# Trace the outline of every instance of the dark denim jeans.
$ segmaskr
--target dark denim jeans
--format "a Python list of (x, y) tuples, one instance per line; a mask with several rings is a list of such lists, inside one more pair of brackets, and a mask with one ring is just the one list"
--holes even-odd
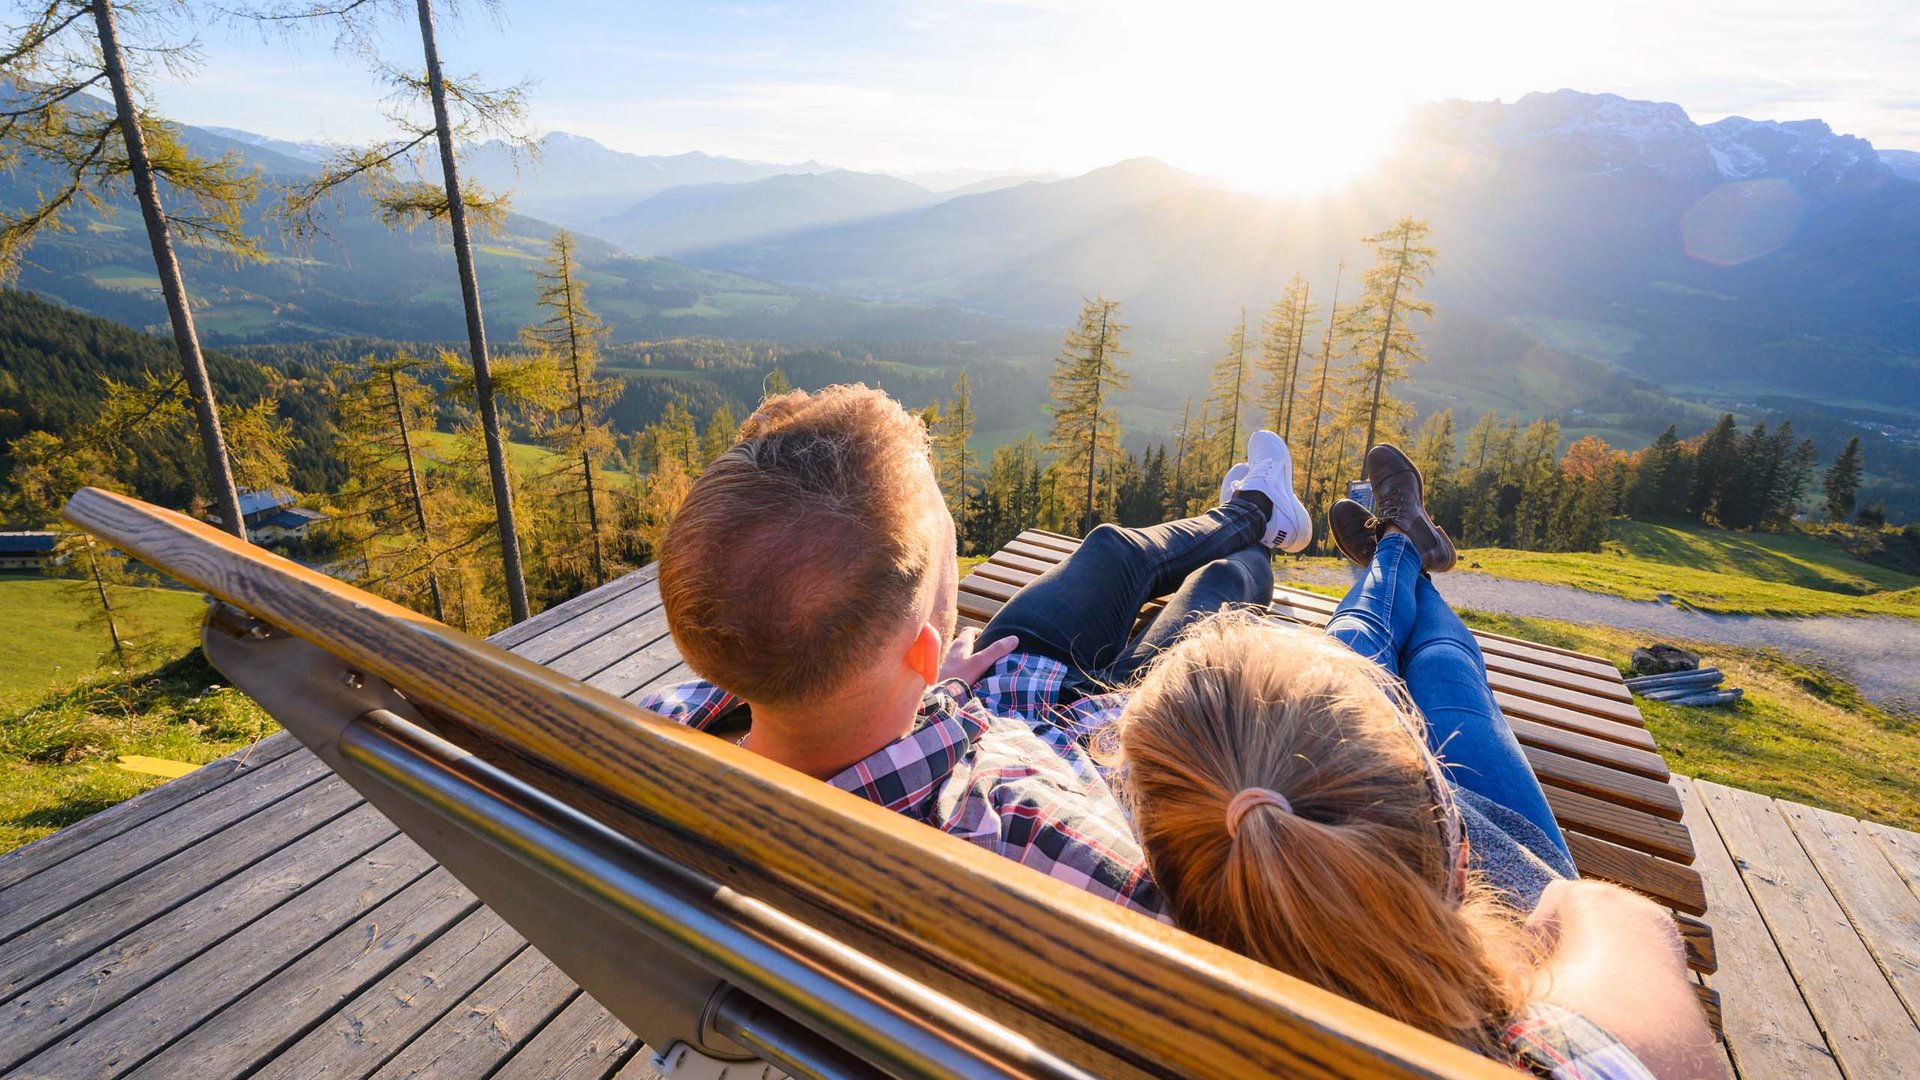
[(1370, 566), (1338, 607), (1326, 631), (1401, 679), (1427, 722), (1429, 743), (1457, 784), (1517, 813), (1536, 825), (1564, 851), (1568, 850), (1537, 780), (1488, 685), (1484, 658), (1474, 638), (1422, 571), (1419, 555), (1405, 537), (1395, 534), (1382, 539)]
[[(1124, 684), (1193, 621), (1231, 606), (1251, 604), (1265, 608), (1271, 601), (1273, 582), (1270, 551), (1259, 544), (1271, 506), (1264, 495), (1250, 492), (1198, 517), (1137, 529), (1104, 524), (1093, 529), (1075, 552), (1023, 588), (993, 618), (980, 636), (978, 647), (1012, 634), (1019, 638), (1019, 651), (1047, 656), (1069, 665), (1069, 675), (1060, 695), (1066, 702)], [(1132, 629), (1145, 602), (1170, 592), (1174, 596), (1137, 637)]]

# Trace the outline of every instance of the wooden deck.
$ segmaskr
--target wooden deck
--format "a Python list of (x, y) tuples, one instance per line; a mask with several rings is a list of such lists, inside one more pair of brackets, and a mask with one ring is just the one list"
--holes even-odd
[[(238, 758), (205, 767), (0, 859), (0, 1075), (12, 1077), (604, 1077), (646, 1077), (648, 1057), (630, 1033), (286, 735), (274, 736)], [(1892, 1077), (1912, 1074), (1920, 1046), (1920, 836), (1715, 785), (1675, 778), (1717, 942), (1718, 971), (1703, 978), (1721, 992), (1731, 1057), (1744, 1078)], [(498, 635), (497, 644), (627, 698), (686, 675), (667, 635), (651, 570), (643, 570)]]

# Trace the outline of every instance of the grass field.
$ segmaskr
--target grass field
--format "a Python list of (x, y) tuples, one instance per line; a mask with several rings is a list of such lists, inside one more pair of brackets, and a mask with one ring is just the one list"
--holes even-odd
[(103, 630), (81, 625), (95, 602), (82, 583), (0, 576), (0, 633), (12, 644), (11, 663), (0, 669), (0, 852), (31, 841), (164, 781), (162, 777), (127, 771), (116, 763), (120, 755), (134, 754), (198, 764), (211, 761), (274, 729), (272, 721), (244, 695), (226, 686), (194, 649), (202, 600), (196, 593), (119, 587), (115, 592), (128, 633), (149, 662), (131, 678), (98, 662), (108, 647)]
[[(1792, 661), (1773, 651), (1693, 644), (1707, 662), (1727, 672), (1727, 685), (1743, 688), (1746, 696), (1733, 706), (1686, 708), (1642, 700), (1637, 701), (1672, 771), (1910, 829), (1920, 829), (1920, 722), (1889, 714), (1863, 699), (1852, 686), (1828, 673)], [(1628, 631), (1582, 626), (1557, 621), (1463, 612), (1463, 618), (1475, 627), (1596, 654), (1621, 665), (1643, 638)]]
[[(0, 575), (0, 639), (8, 642), (9, 663), (0, 666), (0, 716), (42, 698), (50, 688), (70, 685), (98, 674), (111, 645), (104, 628), (83, 624), (100, 609), (91, 582), (47, 579), (34, 576)], [(197, 642), (199, 618), (205, 607), (200, 595), (186, 591), (117, 587), (112, 589), (123, 636), (147, 656), (177, 656)]]
[[(556, 466), (556, 453), (544, 447), (520, 442), (508, 442), (507, 453), (512, 466), (523, 476), (534, 476), (551, 472)], [(418, 445), (441, 459), (450, 457), (458, 453), (456, 434), (438, 431), (413, 433)], [(627, 474), (603, 468), (599, 472), (617, 478)], [(429, 460), (426, 466), (428, 470), (440, 467), (437, 461)], [(400, 460), (397, 453), (394, 460)]]
[(1461, 551), (1461, 567), (1499, 576), (1562, 585), (1638, 600), (1655, 600), (1663, 595), (1700, 610), (1728, 614), (1789, 615), (1894, 615), (1920, 618), (1920, 578), (1867, 564), (1849, 554), (1834, 541), (1812, 534), (1736, 533), (1702, 527), (1616, 521), (1611, 538), (1600, 553), (1549, 553), (1480, 548)]

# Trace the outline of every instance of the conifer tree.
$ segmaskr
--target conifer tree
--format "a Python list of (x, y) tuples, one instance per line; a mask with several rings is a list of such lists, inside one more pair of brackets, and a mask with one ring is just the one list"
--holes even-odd
[[(198, 338), (175, 241), (241, 258), (261, 258), (261, 248), (243, 231), (241, 212), (258, 192), (258, 179), (232, 154), (212, 162), (189, 151), (175, 126), (147, 110), (145, 76), (158, 64), (172, 71), (189, 70), (199, 62), (195, 46), (169, 39), (163, 14), (109, 0), (49, 0), (38, 7), (0, 50), (0, 171), (32, 170), (51, 179), (51, 190), (40, 190), (28, 206), (0, 214), (0, 278), (17, 276), (28, 249), (42, 232), (68, 228), (65, 218), (77, 207), (99, 209), (130, 188), (141, 213), (180, 363), (203, 459), (203, 488), (226, 530), (246, 538), (223, 426)], [(103, 107), (86, 92), (105, 87), (112, 103)], [(122, 28), (132, 30), (133, 44), (122, 44)]]
[(1340, 403), (1332, 396), (1335, 386), (1334, 341), (1339, 331), (1341, 315), (1338, 300), (1345, 265), (1343, 259), (1337, 266), (1335, 284), (1328, 312), (1327, 325), (1322, 337), (1319, 360), (1308, 378), (1314, 394), (1307, 456), (1305, 502), (1311, 513), (1316, 506), (1315, 489), (1323, 420)]
[(1243, 418), (1251, 397), (1249, 392), (1252, 365), (1248, 363), (1245, 312), (1242, 307), (1239, 321), (1225, 338), (1223, 355), (1214, 366), (1206, 408), (1212, 415), (1214, 425), (1208, 435), (1204, 473), (1223, 473), (1239, 456), (1245, 430)]
[(1310, 288), (1307, 280), (1296, 274), (1279, 300), (1274, 303), (1262, 330), (1262, 350), (1258, 365), (1268, 378), (1260, 394), (1260, 406), (1268, 427), (1280, 433), (1284, 439), (1291, 440), (1291, 428), (1300, 379), (1306, 326), (1318, 308), (1309, 303)]
[(1425, 478), (1424, 501), (1433, 517), (1443, 521), (1457, 521), (1456, 488), (1454, 477), (1455, 432), (1451, 409), (1433, 414), (1429, 417), (1413, 441), (1410, 456)]
[(1418, 296), (1435, 257), (1435, 251), (1423, 243), (1430, 230), (1426, 223), (1409, 217), (1401, 218), (1392, 228), (1363, 240), (1374, 247), (1377, 263), (1363, 274), (1363, 296), (1346, 323), (1354, 354), (1366, 360), (1359, 369), (1358, 390), (1368, 398), (1362, 455), (1383, 437), (1383, 430), (1409, 410), (1389, 393), (1393, 385), (1406, 377), (1411, 366), (1426, 359), (1408, 322), (1411, 315), (1432, 315), (1433, 306)]
[(453, 619), (442, 584), (442, 564), (451, 545), (447, 534), (435, 530), (418, 438), (432, 427), (434, 396), (418, 377), (427, 364), (403, 349), (384, 361), (369, 355), (356, 365), (339, 364), (334, 368), (337, 445), (347, 465), (348, 480), (336, 497), (335, 512), (325, 527), (338, 546), (359, 555), (361, 585), (402, 604), (419, 607), (421, 590), (432, 616), (443, 623)]
[(1097, 487), (1103, 473), (1110, 474), (1119, 456), (1119, 426), (1113, 396), (1128, 385), (1127, 375), (1118, 367), (1118, 359), (1126, 354), (1119, 337), (1128, 328), (1117, 319), (1120, 302), (1098, 297), (1085, 302), (1076, 328), (1067, 335), (1050, 381), (1054, 415), (1048, 447), (1063, 486), (1062, 499), (1073, 498), (1079, 530), (1084, 533), (1103, 518)]
[(703, 434), (700, 458), (703, 470), (738, 441), (740, 424), (729, 405), (723, 401), (714, 411)]
[(1704, 436), (1694, 455), (1695, 469), (1686, 509), (1689, 515), (1698, 520), (1718, 513), (1721, 501), (1729, 485), (1733, 483), (1738, 462), (1738, 434), (1731, 414), (1726, 414), (1713, 429)]
[(1862, 475), (1862, 453), (1858, 436), (1853, 436), (1824, 474), (1822, 487), (1828, 520), (1835, 522), (1845, 522), (1855, 511), (1857, 493)]
[(1167, 502), (1166, 511), (1169, 517), (1177, 518), (1186, 516), (1190, 488), (1189, 479), (1189, 452), (1197, 429), (1193, 425), (1192, 400), (1190, 396), (1183, 406), (1182, 418), (1175, 432), (1174, 459), (1168, 479)]
[(558, 548), (562, 563), (585, 561), (595, 587), (609, 580), (607, 544), (603, 529), (603, 492), (598, 474), (601, 460), (613, 449), (613, 439), (604, 411), (622, 389), (618, 383), (596, 378), (600, 343), (608, 329), (587, 306), (572, 237), (563, 229), (556, 234), (543, 270), (536, 271), (536, 301), (545, 318), (521, 331), (522, 340), (542, 358), (552, 373), (541, 427), (548, 444), (564, 463), (559, 471), (576, 489), (565, 493), (578, 500), (584, 516), (587, 560), (577, 560), (570, 555), (576, 546), (563, 541)]
[(949, 511), (954, 518), (960, 553), (969, 554), (968, 529), (970, 480), (973, 470), (970, 446), (974, 428), (974, 416), (970, 375), (964, 369), (957, 377), (952, 389), (953, 396), (933, 435), (933, 445), (940, 483)]
[(1009, 542), (1024, 529), (1039, 523), (1045, 487), (1041, 445), (1031, 433), (1019, 441), (996, 448), (985, 469), (975, 546), (982, 550), (996, 550)]
[[(476, 424), (485, 452), (510, 617), (518, 623), (530, 614), (504, 434), (495, 393), (495, 370), (487, 339), (473, 251), (472, 217), (483, 228), (498, 226), (506, 218), (506, 198), (485, 192), (462, 178), (458, 165), (458, 148), (486, 137), (500, 138), (516, 149), (531, 145), (523, 129), (525, 94), (523, 85), (494, 90), (444, 75), (432, 0), (263, 0), (248, 16), (266, 23), (290, 26), (308, 23), (334, 28), (341, 46), (370, 57), (392, 90), (394, 136), (372, 146), (344, 151), (325, 163), (317, 177), (287, 193), (283, 212), (297, 233), (312, 233), (323, 202), (351, 186), (364, 186), (384, 220), (396, 226), (426, 221), (445, 225), (452, 243), (465, 315)], [(422, 45), (422, 67), (411, 70), (387, 64), (376, 55), (385, 22), (410, 11)], [(439, 182), (407, 178), (402, 171), (436, 150)]]

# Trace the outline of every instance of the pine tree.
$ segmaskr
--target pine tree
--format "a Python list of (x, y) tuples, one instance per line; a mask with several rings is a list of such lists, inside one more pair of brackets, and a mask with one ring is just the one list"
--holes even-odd
[(1829, 521), (1844, 522), (1854, 513), (1858, 488), (1862, 477), (1862, 453), (1858, 436), (1853, 436), (1824, 474), (1822, 487), (1826, 513)]
[[(267, 0), (251, 17), (284, 26), (306, 22), (334, 27), (341, 47), (374, 56), (383, 20), (411, 7), (421, 39), (423, 66), (418, 72), (383, 66), (381, 72), (393, 91), (395, 136), (370, 147), (342, 151), (323, 165), (317, 177), (288, 192), (282, 212), (299, 234), (315, 231), (318, 212), (327, 199), (352, 185), (365, 186), (383, 219), (396, 226), (426, 221), (444, 223), (452, 242), (465, 315), (476, 422), (485, 449), (505, 588), (512, 621), (521, 622), (530, 615), (506, 444), (495, 394), (495, 370), (487, 339), (474, 255), (469, 213), (482, 228), (499, 226), (506, 219), (507, 199), (483, 191), (460, 176), (458, 148), (490, 136), (522, 149), (531, 143), (524, 130), (525, 86), (491, 89), (445, 78), (432, 0), (349, 0)], [(440, 184), (405, 180), (402, 169), (430, 149), (437, 150)], [(425, 117), (405, 111), (409, 106), (426, 108)]]
[(1695, 467), (1686, 508), (1688, 514), (1698, 520), (1717, 514), (1724, 494), (1734, 481), (1738, 462), (1739, 437), (1732, 415), (1727, 413), (1713, 429), (1703, 437), (1694, 455)]
[(934, 433), (933, 442), (940, 485), (955, 523), (960, 553), (969, 554), (967, 525), (970, 482), (973, 469), (970, 444), (975, 426), (970, 375), (963, 369), (954, 382), (952, 400)]
[(738, 442), (740, 425), (729, 405), (723, 402), (715, 408), (702, 437), (700, 460), (703, 470)]
[[(30, 246), (42, 232), (66, 229), (65, 216), (76, 207), (100, 208), (130, 180), (142, 216), (202, 450), (205, 490), (225, 529), (246, 538), (227, 442), (195, 325), (174, 238), (245, 260), (263, 257), (257, 242), (243, 231), (242, 212), (258, 193), (258, 180), (232, 153), (212, 162), (189, 151), (176, 127), (146, 109), (146, 76), (156, 64), (178, 73), (199, 63), (195, 46), (167, 40), (165, 16), (106, 0), (53, 0), (40, 5), (0, 51), (0, 88), (6, 100), (0, 114), (0, 171), (13, 172), (24, 166), (50, 172), (54, 189), (38, 192), (27, 208), (0, 214), (0, 278), (17, 276)], [(85, 92), (105, 83), (112, 105), (100, 108)], [(122, 19), (140, 41), (135, 46), (122, 44)]]
[(1260, 407), (1268, 427), (1290, 440), (1300, 376), (1306, 326), (1318, 308), (1309, 303), (1310, 288), (1307, 281), (1296, 273), (1279, 301), (1275, 302), (1262, 329), (1262, 350), (1258, 365), (1267, 377), (1260, 396)]
[(1425, 478), (1423, 498), (1431, 516), (1444, 523), (1458, 524), (1456, 485), (1454, 478), (1455, 431), (1451, 409), (1431, 414), (1413, 441), (1410, 456)]
[(1097, 486), (1103, 473), (1110, 473), (1119, 456), (1119, 426), (1113, 396), (1128, 385), (1127, 375), (1118, 368), (1117, 360), (1126, 353), (1120, 344), (1120, 334), (1128, 328), (1116, 319), (1120, 302), (1097, 297), (1084, 303), (1078, 326), (1067, 335), (1049, 383), (1054, 405), (1051, 433), (1047, 449), (1054, 454), (1064, 500), (1070, 497), (1078, 503), (1076, 512), (1081, 533), (1091, 529), (1103, 517)]
[(1411, 365), (1425, 361), (1417, 339), (1407, 323), (1411, 315), (1432, 315), (1433, 305), (1417, 297), (1437, 253), (1423, 243), (1430, 230), (1426, 223), (1404, 216), (1389, 230), (1363, 239), (1374, 247), (1377, 263), (1363, 275), (1363, 297), (1347, 323), (1355, 354), (1367, 358), (1359, 383), (1368, 398), (1366, 435), (1361, 453), (1379, 442), (1383, 429), (1394, 425), (1381, 423), (1407, 413), (1407, 407), (1391, 396), (1390, 387), (1406, 377)]
[(560, 493), (579, 502), (585, 523), (584, 546), (562, 536), (554, 555), (562, 567), (584, 562), (594, 587), (605, 583), (610, 575), (602, 517), (604, 492), (599, 475), (600, 462), (613, 448), (612, 430), (605, 420), (606, 407), (620, 394), (622, 384), (595, 378), (600, 344), (608, 329), (585, 303), (585, 283), (580, 277), (573, 238), (563, 229), (556, 234), (543, 269), (535, 272), (537, 303), (545, 318), (521, 331), (522, 342), (535, 351), (555, 377), (538, 428), (563, 463), (559, 473), (573, 490)]
[(1248, 364), (1245, 311), (1243, 307), (1238, 324), (1225, 337), (1223, 356), (1214, 366), (1207, 404), (1215, 425), (1209, 434), (1205, 456), (1209, 473), (1223, 473), (1239, 456), (1245, 428), (1243, 421), (1248, 403), (1252, 365)]
[(1025, 529), (1038, 523), (1041, 515), (1044, 485), (1041, 446), (1032, 434), (1028, 434), (1022, 440), (996, 448), (989, 460), (982, 488), (976, 543), (981, 550), (998, 550)]
[(337, 446), (347, 466), (348, 479), (339, 492), (325, 531), (340, 549), (358, 554), (358, 584), (397, 602), (418, 608), (423, 599), (434, 618), (445, 623), (453, 619), (441, 579), (449, 545), (447, 534), (437, 530), (429, 506), (427, 480), (419, 456), (418, 438), (431, 428), (435, 405), (431, 391), (418, 378), (426, 363), (403, 349), (385, 361), (369, 356), (356, 365), (337, 364), (333, 372)]
[(1344, 260), (1337, 265), (1335, 284), (1328, 312), (1327, 326), (1322, 336), (1319, 360), (1309, 378), (1310, 385), (1315, 386), (1306, 467), (1306, 488), (1304, 500), (1311, 513), (1316, 506), (1315, 489), (1323, 420), (1331, 409), (1338, 409), (1338, 400), (1329, 396), (1334, 390), (1335, 369), (1333, 349), (1341, 318), (1338, 300), (1344, 269)]

